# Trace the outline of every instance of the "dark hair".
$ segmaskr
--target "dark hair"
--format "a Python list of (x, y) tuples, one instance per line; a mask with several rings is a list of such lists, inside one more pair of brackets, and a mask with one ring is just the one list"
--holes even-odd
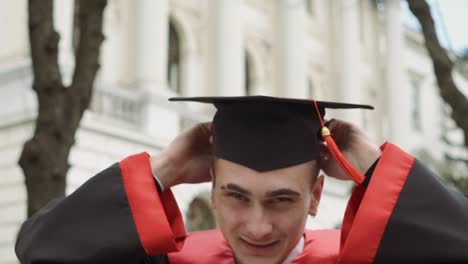
[[(311, 186), (313, 186), (318, 178), (318, 177), (320, 170), (321, 167), (320, 166), (319, 160), (314, 160), (312, 161), (306, 162), (311, 164), (311, 174), (310, 174), (312, 179), (311, 180)], [(213, 190), (215, 186), (215, 178), (216, 180), (215, 174), (214, 176), (216, 161), (220, 158), (216, 157), (213, 157), (211, 166), (213, 174), (212, 186)]]

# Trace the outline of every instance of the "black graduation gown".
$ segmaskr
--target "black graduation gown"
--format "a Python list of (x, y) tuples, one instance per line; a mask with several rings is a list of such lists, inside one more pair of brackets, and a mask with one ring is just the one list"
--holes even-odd
[[(151, 254), (156, 256), (148, 257), (147, 250), (153, 250), (153, 247), (160, 247), (168, 252), (177, 250), (172, 236), (178, 236), (183, 235), (183, 226), (177, 206), (170, 192), (158, 195), (152, 175), (147, 154), (139, 154), (128, 158), (110, 167), (96, 175), (67, 197), (55, 200), (26, 221), (19, 232), (15, 250), (21, 263), (97, 263), (120, 263), (124, 264), (137, 263), (167, 263), (167, 257), (162, 254)], [(146, 248), (143, 246), (149, 236), (157, 236), (161, 234), (161, 241), (150, 241)], [(157, 219), (152, 226), (153, 230), (148, 233), (143, 217), (150, 221)], [(163, 203), (176, 206), (173, 210), (165, 210)], [(175, 218), (181, 221), (171, 222), (171, 218)], [(177, 231), (172, 234), (172, 227)], [(159, 232), (160, 228), (167, 233)], [(172, 237), (167, 239), (164, 235)]]
[[(170, 189), (159, 194), (151, 171), (147, 154), (139, 154), (130, 157), (96, 175), (68, 197), (52, 202), (24, 223), (18, 236), (16, 252), (21, 263), (128, 263), (206, 263), (202, 254), (219, 256), (219, 263), (233, 263), (232, 254), (217, 254), (218, 247), (204, 247), (198, 243), (189, 243), (181, 250), (186, 236), (181, 215)], [(438, 177), (413, 158), (388, 142), (382, 146), (382, 156), (375, 167), (369, 182), (355, 188), (347, 206), (340, 238), (326, 247), (337, 263), (468, 263), (468, 200), (461, 195), (445, 187)], [(308, 263), (299, 258), (292, 263)]]

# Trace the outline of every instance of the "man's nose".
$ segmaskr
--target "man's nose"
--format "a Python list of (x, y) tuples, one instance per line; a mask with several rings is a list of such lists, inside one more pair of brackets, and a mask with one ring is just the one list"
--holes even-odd
[(253, 209), (251, 213), (248, 216), (246, 223), (246, 232), (249, 238), (256, 241), (261, 241), (267, 239), (271, 234), (273, 230), (273, 225), (269, 216), (262, 209), (257, 207)]

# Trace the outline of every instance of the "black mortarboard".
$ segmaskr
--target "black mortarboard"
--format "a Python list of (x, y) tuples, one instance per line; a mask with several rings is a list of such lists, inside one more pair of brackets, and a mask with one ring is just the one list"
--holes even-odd
[(214, 155), (261, 172), (289, 167), (318, 159), (319, 155), (320, 130), (323, 124), (321, 120), (325, 114), (325, 108), (344, 109), (358, 108), (373, 109), (370, 105), (353, 104), (307, 100), (269, 97), (265, 96), (241, 96), (239, 97), (178, 97), (168, 99), (172, 101), (189, 101), (213, 104), (217, 110), (212, 122), (212, 131), (214, 147)]

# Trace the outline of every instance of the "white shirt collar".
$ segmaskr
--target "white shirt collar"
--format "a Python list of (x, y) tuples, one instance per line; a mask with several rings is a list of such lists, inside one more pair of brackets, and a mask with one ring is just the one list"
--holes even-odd
[(289, 264), (300, 254), (301, 254), (304, 248), (304, 236), (301, 236), (301, 238), (297, 244), (292, 250), (288, 256), (282, 263), (283, 264)]

